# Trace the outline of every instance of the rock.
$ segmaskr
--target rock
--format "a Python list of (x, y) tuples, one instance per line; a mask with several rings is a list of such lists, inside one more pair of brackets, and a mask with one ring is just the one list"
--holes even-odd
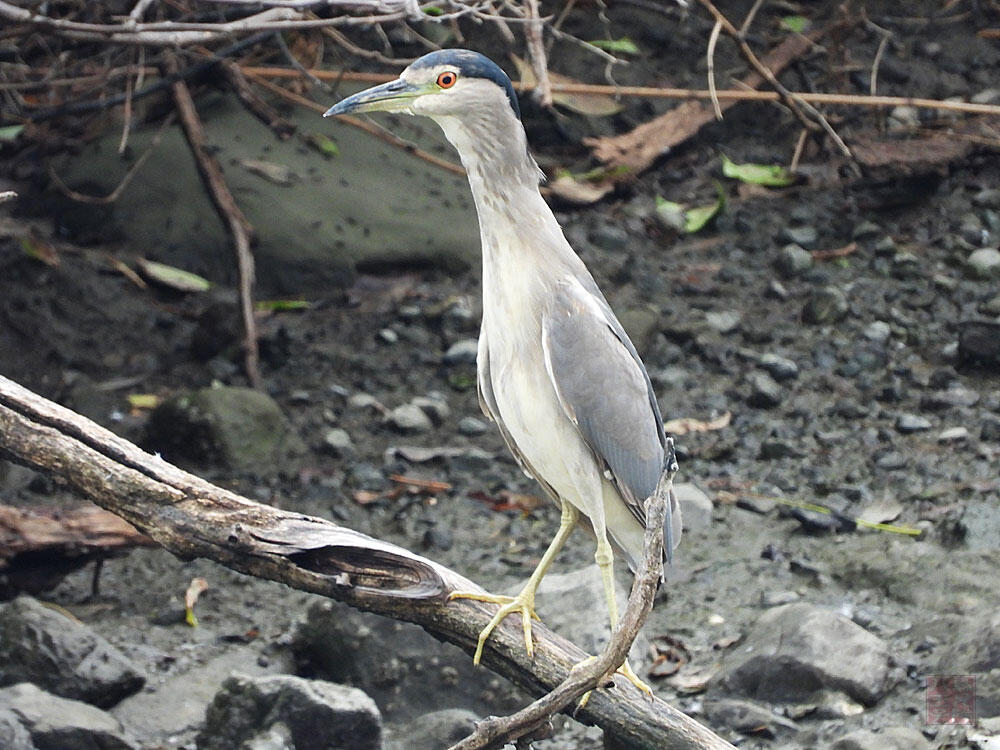
[(394, 330), (390, 328), (383, 328), (377, 334), (380, 341), (390, 345), (397, 343), (399, 339), (399, 334)]
[(852, 230), (852, 239), (858, 241), (873, 238), (880, 235), (883, 231), (879, 225), (869, 220), (864, 220), (855, 225)]
[(230, 750), (272, 731), (274, 726), (285, 727), (292, 740), (292, 747), (299, 748), (370, 750), (381, 750), (381, 715), (374, 701), (359, 689), (318, 680), (309, 680), (289, 675), (258, 677), (235, 675), (225, 681), (206, 713), (205, 725), (197, 737), (198, 750)]
[(612, 251), (621, 249), (625, 247), (629, 244), (630, 240), (628, 233), (623, 229), (615, 224), (602, 222), (588, 236), (589, 241), (601, 249)]
[(465, 416), (459, 422), (457, 428), (460, 434), (472, 437), (484, 434), (489, 430), (489, 425), (482, 420), (469, 416)]
[(764, 460), (775, 460), (783, 458), (802, 457), (805, 455), (797, 444), (784, 440), (771, 438), (762, 441), (760, 446), (759, 457)]
[(398, 407), (390, 411), (386, 416), (384, 420), (389, 427), (403, 434), (425, 433), (433, 430), (433, 423), (424, 410), (415, 404), (409, 403)]
[(759, 736), (763, 735), (773, 737), (781, 732), (796, 733), (801, 730), (794, 722), (752, 702), (737, 699), (726, 698), (705, 701), (703, 710), (711, 726), (717, 730), (722, 726), (742, 734)]
[(741, 321), (741, 314), (737, 311), (710, 311), (705, 314), (706, 323), (709, 327), (721, 334), (726, 334), (734, 332), (738, 329)]
[(333, 428), (326, 432), (323, 439), (323, 443), (324, 449), (338, 457), (350, 457), (356, 455), (356, 450), (352, 440), (348, 432), (341, 428)]
[(938, 435), (936, 440), (940, 443), (948, 443), (963, 442), (969, 439), (970, 435), (969, 430), (963, 426), (957, 426), (942, 430)]
[(984, 441), (993, 442), (1000, 442), (1000, 418), (992, 415), (986, 415), (981, 422), (980, 433), (980, 439)]
[[(973, 195), (972, 200), (973, 204), (979, 207), (988, 208), (1000, 209), (1000, 188), (984, 188)], [(1000, 90), (994, 90), (995, 93)]]
[(809, 324), (831, 324), (839, 321), (846, 316), (850, 308), (846, 296), (838, 287), (828, 285), (814, 290), (803, 307), (802, 314), (803, 321)]
[(909, 434), (928, 430), (933, 426), (930, 420), (922, 416), (910, 414), (902, 414), (897, 419), (895, 425), (897, 431), (904, 434)]
[(797, 703), (807, 701), (811, 695), (824, 688), (840, 691), (867, 705), (872, 705), (888, 690), (890, 680), (888, 647), (883, 641), (836, 612), (809, 604), (793, 603), (769, 610), (759, 617), (745, 641), (726, 658), (723, 670), (723, 680), (728, 687), (738, 693), (757, 700)]
[(478, 339), (467, 338), (457, 341), (449, 347), (443, 356), (443, 362), (448, 365), (469, 364), (475, 364), (477, 359), (478, 347)]
[(872, 342), (883, 343), (888, 340), (891, 334), (891, 329), (888, 323), (881, 321), (875, 321), (864, 330), (863, 335)]
[(781, 248), (774, 262), (775, 267), (784, 277), (793, 277), (805, 272), (813, 266), (814, 260), (812, 254), (799, 245), (792, 243)]
[(893, 450), (889, 450), (879, 456), (876, 460), (876, 466), (881, 469), (890, 471), (902, 469), (908, 467), (908, 462), (907, 458), (903, 453)]
[(86, 625), (28, 597), (20, 597), (0, 608), (0, 685), (32, 682), (61, 697), (84, 701), (103, 708), (111, 706), (142, 688), (146, 679), (121, 652)]
[(402, 727), (393, 734), (398, 738), (387, 743), (386, 750), (439, 750), (454, 745), (473, 732), (479, 717), (473, 712), (463, 709), (446, 709), (419, 716)]
[(235, 471), (252, 473), (259, 476), (275, 475), (281, 472), (291, 472), (305, 451), (302, 441), (294, 434), (276, 402), (266, 394), (250, 388), (222, 386), (177, 394), (152, 411), (147, 427), (145, 443), (148, 448), (161, 452), (169, 461), (185, 460), (200, 466), (218, 464)]
[(818, 238), (818, 233), (815, 227), (807, 225), (802, 226), (788, 227), (783, 227), (779, 234), (779, 239), (784, 242), (791, 243), (807, 248), (815, 244)]
[(967, 275), (975, 279), (990, 280), (1000, 279), (1000, 250), (993, 248), (981, 248), (972, 252), (966, 260), (965, 269)]
[(360, 391), (350, 395), (347, 399), (346, 404), (350, 409), (355, 410), (372, 409), (381, 410), (382, 406), (378, 399), (370, 394)]
[(0, 746), (6, 750), (37, 750), (28, 729), (24, 726), (16, 713), (4, 705), (0, 705)]
[(966, 367), (984, 368), (1000, 372), (1000, 322), (982, 321), (964, 321), (959, 323), (957, 358), (959, 365)]
[[(610, 640), (610, 624), (607, 612), (607, 605), (600, 571), (595, 563), (564, 574), (550, 573), (543, 578), (536, 600), (537, 613), (546, 625), (590, 654), (600, 653)], [(629, 651), (630, 664), (641, 674), (641, 665), (645, 662), (649, 649), (648, 637), (641, 631)], [(627, 599), (627, 593), (616, 585), (616, 593), (620, 611)], [(580, 613), (589, 613), (586, 617)]]
[(673, 487), (681, 510), (682, 526), (685, 532), (707, 529), (711, 525), (713, 508), (713, 503), (706, 493), (693, 483), (675, 483)]
[(922, 409), (930, 411), (937, 411), (955, 408), (962, 408), (974, 406), (980, 400), (980, 395), (977, 391), (959, 386), (955, 386), (950, 388), (939, 390), (924, 395), (921, 399), (920, 405)]
[(751, 406), (764, 409), (776, 407), (782, 403), (782, 393), (781, 388), (775, 380), (765, 373), (754, 372), (748, 378), (751, 390), (746, 402)]
[(932, 746), (919, 731), (910, 727), (900, 726), (889, 726), (877, 732), (865, 729), (856, 730), (836, 740), (831, 746), (831, 750), (930, 750)]
[[(0, 716), (13, 714), (24, 729), (23, 733), (15, 729), (6, 732), (15, 739), (12, 744), (3, 744), (4, 750), (19, 750), (18, 745), (25, 750), (138, 750), (139, 746), (125, 735), (119, 722), (109, 714), (89, 704), (52, 695), (29, 683), (20, 683), (0, 690)], [(0, 740), (4, 739), (4, 722), (0, 718)], [(30, 736), (30, 744), (23, 745), (25, 733)]]
[(888, 120), (888, 125), (890, 132), (908, 131), (920, 126), (919, 112), (917, 108), (907, 105), (901, 105), (893, 108), (890, 113)]
[(761, 606), (768, 608), (785, 605), (799, 601), (802, 597), (795, 591), (766, 591), (761, 593)]
[(759, 361), (759, 365), (769, 373), (775, 380), (780, 381), (789, 380), (797, 378), (799, 373), (798, 365), (794, 361), (769, 352), (762, 355)]
[(444, 398), (436, 394), (430, 396), (413, 398), (410, 403), (423, 411), (430, 419), (435, 426), (440, 426), (445, 420), (449, 418), (451, 413), (448, 405)]

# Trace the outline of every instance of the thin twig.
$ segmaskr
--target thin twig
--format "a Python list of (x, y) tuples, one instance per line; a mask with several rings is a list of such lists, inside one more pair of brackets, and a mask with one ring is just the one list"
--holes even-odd
[(715, 115), (717, 120), (721, 121), (723, 116), (716, 90), (714, 75), (714, 59), (715, 49), (722, 26), (720, 22), (716, 21), (709, 38), (706, 54), (707, 70), (707, 79), (709, 91)]
[(525, 28), (525, 35), (529, 54), (537, 83), (536, 95), (541, 106), (547, 108), (552, 106), (552, 93), (543, 38), (543, 24), (538, 11), (538, 0), (526, 0), (530, 22)]
[(746, 35), (756, 16), (756, 15), (766, 0), (755, 0), (755, 2), (746, 16), (739, 30), (739, 35), (741, 39), (745, 39)]
[(879, 67), (886, 48), (890, 39), (890, 34), (884, 32), (881, 37), (876, 53), (874, 57), (870, 77), (870, 92), (871, 96), (877, 96), (877, 83)]
[[(171, 86), (175, 103), (186, 137), (202, 178), (222, 219), (226, 224), (233, 241), (236, 254), (239, 285), (239, 295), (244, 334), (243, 344), (245, 371), (250, 384), (256, 389), (262, 386), (259, 369), (259, 355), (256, 322), (254, 315), (252, 289), (254, 282), (254, 263), (251, 247), (254, 236), (254, 229), (237, 204), (227, 186), (219, 163), (206, 147), (205, 133), (187, 85), (183, 80), (176, 80)], [(176, 59), (168, 58), (167, 63), (172, 72), (176, 72)]]
[[(646, 525), (642, 563), (636, 575), (625, 612), (614, 630), (609, 644), (600, 656), (585, 661), (574, 668), (566, 680), (549, 693), (518, 712), (506, 717), (490, 717), (478, 723), (473, 734), (451, 747), (450, 750), (481, 750), (502, 746), (534, 731), (585, 693), (613, 681), (614, 674), (624, 661), (637, 634), (650, 610), (663, 570), (663, 526), (666, 508), (672, 489), (672, 472), (664, 474), (656, 491), (646, 502)], [(614, 683), (616, 690), (626, 686), (620, 681)]]
[(793, 153), (789, 168), (789, 171), (793, 173), (796, 171), (803, 152), (809, 131), (803, 127), (800, 131)]

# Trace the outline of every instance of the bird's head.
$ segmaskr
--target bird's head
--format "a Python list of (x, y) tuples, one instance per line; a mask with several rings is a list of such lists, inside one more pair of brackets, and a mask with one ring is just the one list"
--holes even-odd
[(471, 112), (495, 112), (497, 107), (510, 106), (516, 117), (520, 117), (518, 102), (510, 80), (500, 67), (488, 58), (476, 52), (460, 49), (447, 49), (432, 52), (418, 59), (405, 69), (398, 79), (360, 92), (343, 100), (329, 109), (324, 116), (379, 111), (421, 115), (432, 117), (458, 117)]

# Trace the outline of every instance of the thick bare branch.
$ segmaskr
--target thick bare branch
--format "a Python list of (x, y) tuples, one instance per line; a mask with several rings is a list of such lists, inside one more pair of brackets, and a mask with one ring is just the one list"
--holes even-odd
[[(446, 601), (449, 591), (480, 590), (474, 583), (447, 568), (404, 549), (321, 519), (259, 504), (212, 485), (153, 456), (85, 418), (40, 397), (0, 375), (0, 455), (57, 477), (83, 496), (121, 516), (179, 557), (206, 557), (238, 571), (337, 599), (360, 609), (419, 624), (435, 636), (473, 652), (479, 634), (496, 607), (471, 600)], [(613, 690), (596, 690), (576, 718), (599, 725), (615, 736), (625, 737), (633, 748), (693, 750), (732, 748), (728, 743), (661, 700), (648, 696), (621, 680)], [(539, 623), (533, 628), (536, 644), (533, 660), (526, 655), (519, 624), (505, 622), (493, 632), (483, 657), (486, 666), (538, 696), (561, 684), (586, 654)]]

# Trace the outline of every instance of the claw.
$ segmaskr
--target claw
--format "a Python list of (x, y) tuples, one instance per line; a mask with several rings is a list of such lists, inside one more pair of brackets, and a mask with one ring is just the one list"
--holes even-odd
[(456, 599), (468, 599), (501, 605), (485, 628), (481, 631), (473, 661), (475, 665), (479, 665), (486, 640), (499, 624), (509, 615), (520, 612), (526, 652), (529, 658), (533, 658), (533, 643), (531, 629), (531, 619), (540, 620), (534, 609), (534, 591), (526, 589), (515, 597), (472, 592), (453, 592), (448, 596), (449, 601)]

